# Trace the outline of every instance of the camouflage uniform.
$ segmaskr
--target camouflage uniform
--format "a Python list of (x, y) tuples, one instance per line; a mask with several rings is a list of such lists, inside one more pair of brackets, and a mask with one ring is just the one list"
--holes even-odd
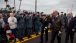
[(26, 27), (28, 37), (32, 37), (30, 35), (32, 31), (32, 26), (33, 26), (32, 22), (33, 24), (32, 19), (30, 16), (25, 16), (24, 19), (25, 25), (25, 29)]
[(39, 15), (35, 15), (33, 18), (33, 21), (35, 30), (36, 36), (40, 30), (41, 26), (40, 28), (41, 24), (39, 20), (40, 19)]
[(17, 21), (17, 34), (18, 38), (20, 38), (21, 39), (24, 35), (25, 31), (24, 30), (24, 21), (23, 17), (19, 16), (17, 18), (18, 23)]

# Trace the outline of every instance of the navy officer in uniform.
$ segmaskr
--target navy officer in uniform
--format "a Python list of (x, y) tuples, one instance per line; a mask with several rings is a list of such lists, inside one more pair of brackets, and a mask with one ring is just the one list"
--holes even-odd
[(47, 15), (42, 15), (42, 18), (40, 20), (42, 24), (41, 34), (40, 39), (41, 40), (40, 43), (43, 43), (43, 37), (45, 31), (45, 42), (49, 41), (48, 40), (48, 30), (47, 25), (48, 27), (48, 22), (46, 16)]

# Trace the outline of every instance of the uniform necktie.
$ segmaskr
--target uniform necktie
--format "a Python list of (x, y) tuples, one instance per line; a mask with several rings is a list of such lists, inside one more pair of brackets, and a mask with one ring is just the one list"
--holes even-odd
[(54, 17), (54, 20), (56, 20), (56, 17)]

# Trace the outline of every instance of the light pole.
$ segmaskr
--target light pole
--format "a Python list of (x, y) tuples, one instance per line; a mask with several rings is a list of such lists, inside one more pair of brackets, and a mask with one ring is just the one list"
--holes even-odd
[(21, 5), (21, 1), (23, 0), (18, 0), (20, 1), (19, 10), (20, 10)]
[(35, 0), (35, 14), (37, 11), (37, 0)]

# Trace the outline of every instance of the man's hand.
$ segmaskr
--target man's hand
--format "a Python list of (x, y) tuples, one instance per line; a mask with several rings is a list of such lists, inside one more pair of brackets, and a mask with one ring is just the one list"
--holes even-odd
[(46, 30), (44, 27), (44, 32)]
[(75, 30), (76, 29), (72, 29), (73, 33)]
[(51, 26), (51, 23), (48, 24)]
[(11, 21), (14, 22), (14, 19)]
[(47, 27), (44, 28), (47, 29)]
[(44, 31), (47, 29), (47, 26), (45, 26)]
[(62, 32), (60, 30), (58, 34), (61, 34)]

